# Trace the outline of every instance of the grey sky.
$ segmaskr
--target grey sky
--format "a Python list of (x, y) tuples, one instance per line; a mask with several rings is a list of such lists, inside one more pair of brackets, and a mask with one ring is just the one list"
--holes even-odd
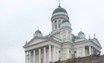
[[(53, 10), (58, 7), (58, 0), (0, 0), (0, 44), (0, 62), (5, 63), (25, 63), (25, 59), (23, 45), (24, 45), (26, 41), (28, 41), (32, 38), (34, 33), (37, 29), (39, 26), (39, 28), (45, 36), (46, 35), (50, 33), (51, 33), (51, 22), (50, 20)], [(81, 27), (82, 29), (82, 30), (85, 34), (87, 39), (89, 34), (91, 35), (91, 38), (93, 38), (93, 34), (95, 33), (97, 38), (98, 38), (103, 48), (101, 52), (104, 54), (104, 39), (103, 41), (104, 35), (104, 0), (61, 0), (61, 6), (66, 9), (69, 15), (71, 24), (72, 24), (73, 33), (76, 35), (80, 30)]]

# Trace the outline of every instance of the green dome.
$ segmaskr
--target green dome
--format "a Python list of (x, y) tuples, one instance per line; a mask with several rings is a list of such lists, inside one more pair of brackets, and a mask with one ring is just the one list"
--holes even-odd
[(67, 11), (63, 8), (59, 6), (59, 7), (54, 10), (53, 14), (57, 13), (58, 12), (63, 12), (67, 13)]
[(78, 36), (81, 35), (85, 35), (84, 32), (80, 31), (78, 34)]
[(37, 33), (42, 34), (40, 30), (38, 30), (34, 33), (36, 34)]
[(81, 38), (85, 38), (85, 36), (84, 32), (80, 31), (78, 34), (78, 37)]

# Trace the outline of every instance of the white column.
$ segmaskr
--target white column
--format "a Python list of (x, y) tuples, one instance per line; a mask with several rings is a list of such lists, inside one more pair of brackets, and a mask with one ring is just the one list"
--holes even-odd
[(41, 49), (39, 47), (39, 63), (41, 63)]
[(49, 45), (49, 62), (51, 62), (51, 45)]
[(67, 49), (67, 59), (69, 59), (69, 49)]
[(44, 63), (46, 63), (46, 47), (44, 47)]
[(89, 57), (91, 54), (91, 46), (89, 46)]
[(31, 63), (31, 51), (29, 51), (29, 63)]
[(95, 48), (92, 48), (92, 56), (94, 53), (93, 49)]
[(27, 63), (29, 63), (29, 51), (27, 51)]
[(35, 49), (33, 52), (33, 63), (35, 63)]
[(53, 62), (57, 61), (56, 60), (56, 51), (55, 53), (56, 49), (54, 45), (53, 47)]
[(25, 63), (27, 63), (27, 50), (25, 53)]
[(83, 47), (83, 57), (85, 57), (85, 47)]

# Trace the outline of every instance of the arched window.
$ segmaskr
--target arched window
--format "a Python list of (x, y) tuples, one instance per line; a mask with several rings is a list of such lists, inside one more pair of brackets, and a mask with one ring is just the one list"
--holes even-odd
[(59, 19), (59, 25), (58, 25), (60, 29), (61, 19)]
[(57, 23), (56, 19), (54, 23), (56, 24)]
[(56, 19), (54, 23), (55, 25), (55, 29), (57, 29), (57, 23)]

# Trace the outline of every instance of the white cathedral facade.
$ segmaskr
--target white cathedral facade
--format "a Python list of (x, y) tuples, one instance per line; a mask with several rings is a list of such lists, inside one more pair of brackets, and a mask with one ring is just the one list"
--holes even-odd
[(53, 62), (53, 63), (59, 60), (61, 60), (61, 61), (73, 58), (82, 57), (89, 56), (95, 54), (100, 54), (100, 51), (102, 48), (99, 42), (95, 37), (92, 39), (86, 39), (84, 32), (80, 31), (76, 37), (72, 32), (71, 24), (70, 23), (68, 14), (66, 10), (60, 6), (54, 10), (51, 18), (52, 27), (52, 31), (51, 34), (44, 36), (42, 34), (40, 30), (37, 30), (35, 33), (33, 38), (28, 42), (24, 45), (25, 53), (25, 63), (48, 63)]

